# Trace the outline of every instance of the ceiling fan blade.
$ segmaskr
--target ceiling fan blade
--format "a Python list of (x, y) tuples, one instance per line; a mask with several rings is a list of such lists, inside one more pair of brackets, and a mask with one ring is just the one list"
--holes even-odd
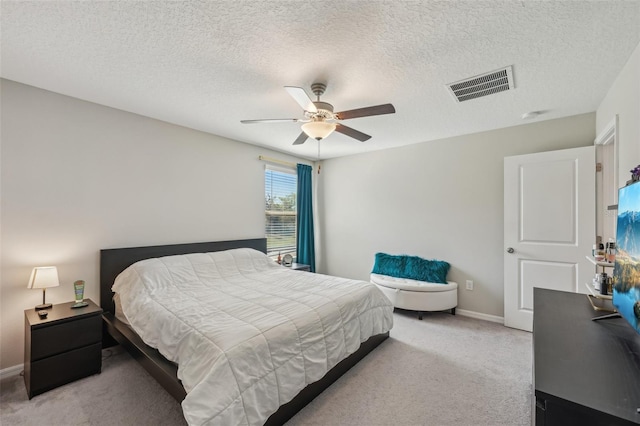
[(256, 120), (241, 120), (241, 123), (246, 124), (265, 123), (269, 123), (290, 122), (297, 122), (302, 121), (299, 119), (260, 119)]
[(293, 145), (298, 145), (302, 144), (308, 139), (308, 135), (304, 132), (303, 131), (293, 143)]
[(363, 117), (395, 113), (395, 109), (392, 104), (384, 104), (380, 105), (362, 108), (345, 111), (336, 113), (337, 118), (341, 120)]
[(308, 95), (305, 90), (299, 87), (289, 86), (284, 86), (285, 89), (294, 100), (303, 108), (303, 110), (315, 113), (317, 112), (317, 109), (313, 102)]
[(335, 130), (336, 131), (348, 136), (356, 139), (362, 142), (366, 141), (371, 138), (371, 136), (349, 127), (343, 125), (338, 123)]

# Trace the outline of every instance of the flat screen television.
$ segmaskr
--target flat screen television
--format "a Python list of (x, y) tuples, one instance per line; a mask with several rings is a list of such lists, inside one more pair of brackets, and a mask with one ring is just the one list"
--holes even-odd
[(613, 303), (619, 314), (640, 334), (640, 182), (635, 182), (620, 189), (618, 195), (618, 212), (616, 234), (617, 251), (613, 273)]

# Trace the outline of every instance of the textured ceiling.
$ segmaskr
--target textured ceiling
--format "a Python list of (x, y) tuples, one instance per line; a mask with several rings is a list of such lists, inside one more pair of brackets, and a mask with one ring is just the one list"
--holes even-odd
[[(393, 103), (397, 114), (348, 120), (342, 123), (373, 136), (364, 144), (336, 132), (320, 142), (320, 158), (329, 158), (522, 124), (521, 114), (531, 111), (545, 111), (536, 121), (595, 111), (640, 39), (640, 1), (320, 1), (105, 1), (1, 1), (1, 77), (48, 90), (311, 159), (318, 158), (318, 143), (310, 138), (304, 145), (291, 146), (300, 132), (299, 123), (244, 125), (240, 119), (303, 118), (302, 111), (282, 87), (286, 85), (304, 87), (311, 96), (310, 84), (319, 80), (329, 85), (323, 98), (339, 111), (385, 103)], [(447, 84), (512, 64), (516, 89), (457, 104), (447, 89)]]

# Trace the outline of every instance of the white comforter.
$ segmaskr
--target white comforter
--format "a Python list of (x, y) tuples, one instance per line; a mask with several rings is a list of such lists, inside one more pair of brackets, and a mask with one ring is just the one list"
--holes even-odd
[(386, 297), (371, 283), (291, 270), (277, 264), (260, 252), (250, 249), (237, 249), (221, 252), (183, 255), (143, 260), (129, 267), (117, 277), (113, 289), (120, 297), (123, 312), (133, 328), (147, 344), (158, 349), (168, 359), (178, 363), (178, 375), (188, 393), (182, 405), (186, 420), (192, 425), (261, 425), (283, 404), (291, 400), (301, 389), (318, 380), (331, 368), (359, 348), (360, 344), (371, 336), (389, 331), (392, 326), (392, 306)]

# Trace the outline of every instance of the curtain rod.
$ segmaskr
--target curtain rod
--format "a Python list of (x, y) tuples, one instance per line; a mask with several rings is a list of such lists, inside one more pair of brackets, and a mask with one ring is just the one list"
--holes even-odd
[(276, 159), (260, 155), (258, 158), (263, 161), (279, 164), (295, 168), (297, 167), (297, 164)]

